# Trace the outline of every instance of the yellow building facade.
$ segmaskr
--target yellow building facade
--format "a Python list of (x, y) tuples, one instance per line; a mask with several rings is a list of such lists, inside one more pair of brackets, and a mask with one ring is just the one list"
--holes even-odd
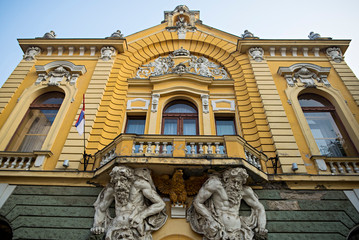
[[(359, 213), (359, 81), (345, 62), (344, 55), (351, 41), (327, 38), (311, 33), (309, 39), (273, 40), (260, 39), (247, 31), (241, 36), (236, 36), (203, 24), (198, 11), (193, 11), (182, 5), (171, 11), (166, 11), (162, 24), (125, 37), (119, 31), (104, 39), (56, 39), (51, 31), (42, 38), (17, 40), (24, 53), (24, 57), (0, 90), (0, 219), (5, 233), (15, 239), (94, 239), (90, 232), (93, 223), (94, 211), (92, 206), (101, 190), (111, 181), (109, 174), (115, 166), (150, 169), (153, 177), (167, 175), (170, 179), (178, 169), (183, 170), (183, 180), (222, 172), (228, 169), (238, 167), (246, 169), (249, 176), (247, 183), (255, 192), (266, 211), (268, 239), (351, 239), (358, 235)], [(157, 192), (166, 203), (167, 220), (161, 228), (152, 233), (152, 238), (160, 240), (202, 239), (202, 235), (193, 231), (184, 214), (176, 216), (173, 203), (167, 194), (160, 191), (156, 182)], [(85, 116), (84, 135), (80, 136), (75, 125), (84, 106)], [(190, 205), (195, 194), (187, 197), (184, 213)], [(245, 203), (240, 212), (245, 215), (251, 211)]]

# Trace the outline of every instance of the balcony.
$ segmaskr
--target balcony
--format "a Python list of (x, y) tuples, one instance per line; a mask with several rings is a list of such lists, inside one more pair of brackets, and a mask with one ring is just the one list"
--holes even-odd
[(39, 168), (43, 165), (42, 164), (46, 158), (52, 155), (53, 154), (49, 151), (45, 151), (23, 152), (10, 152), (2, 151), (4, 152), (0, 152), (0, 170), (30, 170), (35, 168)]
[(344, 175), (359, 175), (359, 158), (357, 157), (336, 157), (316, 156), (312, 156), (312, 159), (315, 160), (318, 170), (319, 174)]
[(97, 152), (94, 156), (94, 169), (98, 169), (102, 168), (110, 162), (120, 164), (164, 164), (182, 166), (180, 165), (204, 166), (242, 165), (254, 171), (258, 171), (262, 172), (266, 170), (265, 163), (268, 159), (266, 155), (249, 145), (244, 139), (239, 136), (191, 136), (157, 135), (147, 135), (121, 134), (111, 143), (103, 149)]

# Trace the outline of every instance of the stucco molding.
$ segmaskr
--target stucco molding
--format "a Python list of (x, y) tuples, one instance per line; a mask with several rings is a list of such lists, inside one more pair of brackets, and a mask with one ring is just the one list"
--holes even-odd
[[(235, 111), (235, 102), (234, 100), (220, 99), (218, 100), (212, 100), (211, 102), (213, 110), (214, 111), (222, 111), (220, 110), (229, 111)], [(221, 107), (217, 107), (217, 103), (218, 104), (221, 103), (229, 103), (230, 105), (230, 107), (228, 108)]]
[(319, 83), (323, 84), (327, 87), (331, 86), (327, 78), (329, 74), (331, 67), (321, 67), (317, 65), (309, 63), (298, 63), (292, 65), (289, 67), (279, 67), (278, 71), (277, 73), (285, 78), (289, 87), (293, 87), (297, 85), (307, 87), (318, 87)]
[[(127, 110), (133, 110), (138, 109), (143, 110), (147, 110), (149, 106), (150, 100), (148, 100), (140, 98), (135, 98), (137, 99), (132, 99), (127, 101)], [(145, 106), (141, 107), (136, 107), (131, 105), (135, 102), (144, 102), (145, 104)]]
[(86, 69), (84, 65), (76, 65), (71, 62), (67, 61), (55, 61), (49, 63), (45, 65), (37, 65), (35, 66), (38, 77), (35, 83), (35, 85), (43, 84), (47, 84), (49, 86), (58, 86), (61, 84), (69, 83), (71, 85), (76, 85), (78, 78), (82, 75), (86, 73)]

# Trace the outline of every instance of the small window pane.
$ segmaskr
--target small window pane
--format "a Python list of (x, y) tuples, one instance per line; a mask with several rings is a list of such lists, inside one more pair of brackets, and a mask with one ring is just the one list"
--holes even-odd
[(234, 123), (234, 119), (233, 118), (229, 118), (227, 119), (216, 119), (216, 128), (217, 134), (218, 136), (229, 135), (236, 135), (235, 127)]
[(196, 119), (184, 119), (183, 122), (183, 135), (197, 135), (196, 122), (197, 122)]
[(144, 134), (145, 126), (145, 118), (129, 118), (127, 121), (126, 133), (139, 134)]
[(166, 118), (165, 120), (164, 118), (164, 135), (177, 135), (177, 119), (170, 119)]

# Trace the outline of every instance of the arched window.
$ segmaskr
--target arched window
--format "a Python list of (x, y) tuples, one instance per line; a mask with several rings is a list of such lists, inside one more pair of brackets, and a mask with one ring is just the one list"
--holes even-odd
[(198, 115), (197, 108), (191, 103), (187, 101), (175, 101), (168, 104), (165, 108), (163, 112), (162, 130), (162, 134), (167, 135), (198, 135)]
[(330, 157), (356, 156), (357, 152), (336, 112), (334, 107), (327, 99), (315, 94), (306, 93), (299, 96), (299, 102), (316, 143), (322, 155)]
[(27, 152), (31, 152), (35, 150), (41, 150), (42, 146), (53, 123), (59, 110), (64, 98), (64, 94), (60, 92), (49, 92), (40, 96), (31, 104), (29, 109), (15, 133), (13, 137), (6, 150), (9, 151)]

